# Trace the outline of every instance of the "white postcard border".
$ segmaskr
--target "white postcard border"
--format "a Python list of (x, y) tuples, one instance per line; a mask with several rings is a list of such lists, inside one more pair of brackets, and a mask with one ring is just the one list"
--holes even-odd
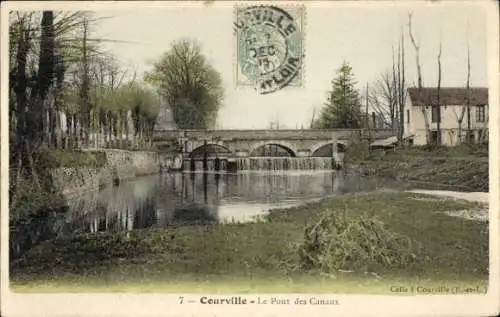
[[(199, 300), (201, 294), (25, 294), (10, 292), (8, 285), (8, 234), (9, 230), (8, 217), (8, 132), (8, 63), (8, 10), (17, 9), (35, 10), (45, 8), (68, 10), (78, 8), (83, 9), (126, 8), (146, 5), (151, 6), (201, 6), (203, 2), (168, 3), (135, 1), (118, 3), (104, 2), (73, 1), (2, 2), (1, 36), (1, 93), (1, 196), (1, 313), (5, 316), (207, 316), (275, 316), (279, 315), (298, 316), (308, 315), (313, 316), (372, 316), (397, 315), (468, 316), (489, 315), (499, 311), (499, 240), (500, 172), (499, 168), (500, 156), (500, 146), (499, 73), (499, 25), (498, 6), (495, 1), (473, 1), (487, 8), (488, 26), (488, 65), (490, 109), (490, 281), (490, 287), (487, 295), (454, 296), (394, 296), (356, 295), (323, 295), (310, 294), (311, 297), (336, 298), (340, 300), (340, 305), (333, 306), (257, 305), (228, 305), (178, 304), (178, 296)], [(408, 2), (362, 1), (338, 2), (311, 2), (306, 5), (315, 6), (361, 6), (396, 6)], [(420, 1), (414, 5), (457, 5), (471, 3), (464, 1), (450, 1), (433, 3)], [(282, 294), (288, 298), (307, 297), (307, 294)], [(213, 5), (234, 5), (225, 1)]]

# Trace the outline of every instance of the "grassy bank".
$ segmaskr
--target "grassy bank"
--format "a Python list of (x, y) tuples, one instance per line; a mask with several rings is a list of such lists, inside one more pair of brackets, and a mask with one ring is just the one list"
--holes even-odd
[(97, 151), (85, 151), (69, 149), (43, 149), (41, 155), (43, 162), (38, 163), (48, 168), (60, 168), (64, 167), (83, 168), (100, 168), (105, 166), (107, 162), (106, 153)]
[(36, 217), (45, 216), (48, 212), (63, 210), (66, 203), (64, 198), (57, 188), (54, 188), (50, 169), (67, 167), (84, 168), (96, 168), (103, 167), (106, 163), (106, 153), (100, 152), (85, 152), (77, 150), (57, 149), (51, 149), (41, 148), (34, 156), (35, 175), (28, 174), (26, 166), (22, 171), (18, 171), (15, 167), (11, 167), (9, 171), (10, 193), (10, 204), (9, 213), (11, 224), (15, 224), (19, 222), (28, 221), (32, 217)]
[(478, 191), (487, 192), (489, 188), (489, 175), (488, 152), (487, 146), (460, 146), (456, 147), (429, 149), (417, 147), (397, 150), (361, 152), (355, 148), (351, 153), (347, 153), (349, 164), (360, 168), (365, 175), (381, 177), (405, 181), (410, 181), (425, 187), (453, 188), (464, 191)]
[[(272, 211), (266, 222), (203, 226), (187, 226), (157, 230), (142, 230), (125, 233), (107, 233), (95, 235), (83, 235), (46, 242), (34, 248), (13, 265), (11, 272), (12, 287), (17, 291), (51, 292), (64, 291), (107, 291), (240, 292), (321, 292), (390, 293), (390, 287), (395, 285), (435, 287), (443, 285), (465, 287), (485, 286), (488, 276), (488, 247), (487, 224), (445, 215), (439, 212), (477, 208), (477, 204), (469, 202), (437, 199), (417, 194), (379, 192), (338, 197), (293, 208)], [(299, 264), (304, 262), (300, 255), (308, 239), (304, 229), (314, 226), (327, 215), (344, 214), (348, 223), (356, 223), (360, 217), (381, 222), (389, 236), (400, 235), (418, 247), (417, 260), (400, 265), (381, 265), (368, 268), (353, 266), (353, 271), (347, 266), (341, 271), (324, 272), (316, 269), (303, 270)]]

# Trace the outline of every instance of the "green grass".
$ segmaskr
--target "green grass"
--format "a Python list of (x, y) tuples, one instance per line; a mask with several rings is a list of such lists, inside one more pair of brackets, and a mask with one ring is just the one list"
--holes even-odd
[(99, 168), (105, 166), (107, 162), (106, 153), (97, 151), (84, 151), (72, 149), (42, 149), (40, 152), (40, 162), (37, 163), (47, 168), (54, 168), (71, 167), (75, 168), (82, 167)]
[[(375, 193), (351, 195), (328, 199), (298, 207), (272, 211), (267, 222), (205, 226), (189, 226), (158, 230), (142, 230), (116, 234), (80, 235), (67, 240), (60, 239), (44, 243), (33, 249), (11, 268), (11, 281), (14, 291), (48, 292), (73, 291), (100, 291), (245, 292), (313, 292), (390, 293), (390, 286), (399, 284), (446, 285), (474, 287), (478, 285), (484, 286), (488, 278), (488, 245), (487, 224), (444, 215), (441, 211), (477, 208), (478, 204), (462, 201), (435, 199), (413, 199), (428, 196), (406, 193)], [(370, 215), (383, 222), (388, 230), (405, 235), (421, 243), (429, 261), (404, 267), (378, 270), (375, 274), (359, 271), (335, 274), (335, 278), (311, 272), (290, 272), (281, 267), (282, 262), (299, 261), (295, 246), (303, 240), (305, 225), (316, 222), (326, 209), (341, 212), (347, 211), (349, 215)]]
[(373, 151), (362, 154), (351, 153), (347, 163), (361, 169), (364, 174), (368, 175), (413, 182), (425, 187), (449, 188), (467, 191), (480, 191), (487, 192), (489, 188), (489, 168), (487, 148), (478, 146), (477, 147), (460, 146), (447, 148), (442, 147), (431, 151), (423, 148), (414, 148), (383, 151)]
[[(352, 276), (347, 273), (342, 273), (334, 277), (322, 277), (294, 276), (285, 278), (271, 275), (264, 277), (252, 277), (218, 276), (210, 278), (199, 279), (187, 274), (173, 277), (163, 280), (145, 278), (132, 280), (128, 278), (124, 280), (109, 282), (112, 276), (108, 276), (103, 279), (91, 278), (72, 278), (52, 280), (42, 280), (30, 281), (25, 283), (19, 282), (13, 285), (12, 290), (16, 292), (29, 293), (89, 293), (102, 292), (181, 293), (185, 292), (194, 293), (325, 293), (362, 294), (384, 294), (403, 295), (428, 294), (427, 289), (445, 286), (450, 288), (459, 287), (459, 294), (474, 293), (478, 290), (484, 292), (488, 281), (475, 279), (454, 281), (450, 280), (440, 280), (397, 278), (378, 278), (371, 275), (361, 276)], [(396, 292), (393, 287), (403, 286), (409, 288), (414, 287), (414, 291)], [(417, 292), (418, 285), (425, 288)]]

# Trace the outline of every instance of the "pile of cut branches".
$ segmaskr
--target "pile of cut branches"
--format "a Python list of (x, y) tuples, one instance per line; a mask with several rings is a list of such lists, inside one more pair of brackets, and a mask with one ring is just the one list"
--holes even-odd
[(424, 259), (421, 246), (410, 238), (387, 230), (382, 223), (373, 217), (367, 216), (358, 216), (348, 217), (346, 212), (342, 213), (327, 211), (317, 223), (306, 227), (303, 241), (298, 247), (300, 270), (312, 270), (324, 273), (332, 273), (340, 270), (357, 271), (374, 271), (378, 269), (400, 267)]

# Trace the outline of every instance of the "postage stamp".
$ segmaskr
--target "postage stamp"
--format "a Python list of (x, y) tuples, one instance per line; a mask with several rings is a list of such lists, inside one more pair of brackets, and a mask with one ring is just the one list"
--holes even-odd
[(235, 26), (237, 59), (236, 72), (237, 85), (252, 86), (262, 94), (268, 94), (289, 86), (301, 86), (303, 82), (304, 44), (304, 21), (305, 7), (297, 5), (291, 6), (275, 6), (271, 5), (243, 6), (238, 5), (235, 9)]
[(12, 317), (73, 316), (194, 316), (198, 317), (269, 316), (496, 316), (500, 305), (500, 182), (499, 29), (499, 8), (494, 2), (476, 1), (389, 2), (383, 1), (237, 1), (3, 1), (1, 8), (0, 204), (1, 208), (0, 316)]

